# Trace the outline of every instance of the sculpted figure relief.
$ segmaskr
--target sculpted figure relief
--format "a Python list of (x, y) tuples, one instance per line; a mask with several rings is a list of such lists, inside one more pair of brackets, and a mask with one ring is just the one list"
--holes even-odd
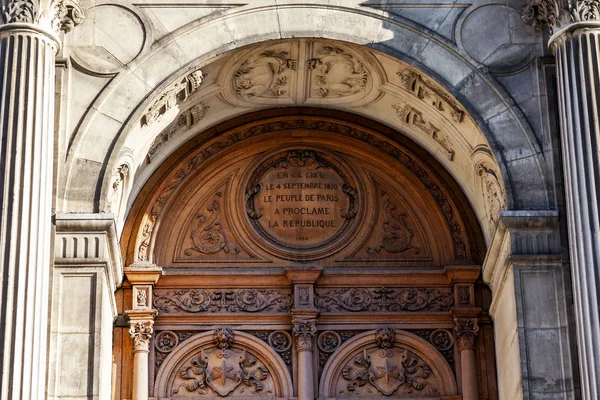
[(241, 65), (239, 70), (234, 74), (233, 83), (237, 95), (247, 100), (256, 97), (278, 97), (285, 94), (287, 91), (289, 77), (284, 73), (288, 70), (296, 70), (296, 60), (290, 59), (287, 51), (275, 50), (267, 50), (254, 57), (247, 60)]
[(400, 253), (412, 249), (415, 254), (419, 253), (420, 249), (411, 244), (413, 233), (411, 229), (407, 227), (405, 220), (406, 216), (405, 212), (393, 213), (396, 209), (396, 205), (392, 203), (388, 194), (383, 192), (385, 220), (383, 223), (383, 230), (380, 235), (378, 244), (374, 247), (367, 247), (367, 253), (379, 253), (383, 248), (386, 252), (393, 253)]
[(330, 46), (323, 46), (319, 51), (319, 57), (307, 61), (307, 68), (313, 71), (314, 84), (316, 85), (315, 94), (320, 97), (342, 97), (361, 92), (365, 89), (368, 79), (368, 73), (362, 62), (353, 55), (346, 51), (338, 47)]

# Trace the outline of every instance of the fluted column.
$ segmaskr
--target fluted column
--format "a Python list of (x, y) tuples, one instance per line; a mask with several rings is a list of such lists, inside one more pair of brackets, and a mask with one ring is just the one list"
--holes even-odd
[(536, 26), (547, 28), (550, 34), (549, 47), (556, 56), (559, 97), (559, 108), (568, 223), (577, 331), (577, 339), (583, 399), (600, 399), (600, 286), (600, 212), (600, 161), (599, 157), (600, 125), (599, 121), (600, 107), (600, 2), (593, 0), (528, 0), (523, 12), (524, 20)]
[(47, 339), (48, 335), (48, 307), (50, 272), (53, 159), (54, 66), (55, 54), (60, 44), (58, 37), (62, 19), (68, 16), (65, 0), (41, 2), (37, 0), (2, 0), (0, 11), (0, 215), (0, 273), (0, 399), (43, 399), (45, 392)]

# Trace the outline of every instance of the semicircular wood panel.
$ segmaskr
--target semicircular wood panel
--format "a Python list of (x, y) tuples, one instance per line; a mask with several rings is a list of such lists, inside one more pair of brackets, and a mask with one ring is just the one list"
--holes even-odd
[(324, 267), (375, 266), (438, 266), (456, 263), (476, 263), (481, 261), (481, 235), (469, 206), (455, 184), (437, 163), (423, 151), (401, 135), (382, 126), (342, 113), (304, 113), (295, 115), (264, 116), (257, 120), (235, 121), (204, 133), (171, 158), (152, 180), (133, 213), (137, 218), (137, 232), (133, 231), (128, 247), (134, 262), (153, 262), (164, 267), (193, 268), (268, 266), (285, 266), (297, 262), (315, 262)]

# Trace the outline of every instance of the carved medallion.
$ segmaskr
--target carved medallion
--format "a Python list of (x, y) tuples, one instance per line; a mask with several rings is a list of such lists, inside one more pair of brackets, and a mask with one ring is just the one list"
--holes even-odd
[(363, 63), (359, 59), (349, 52), (339, 47), (327, 45), (323, 45), (318, 51), (318, 57), (311, 59), (307, 61), (307, 69), (312, 70), (312, 74), (314, 89), (314, 93), (310, 94), (323, 98), (332, 97), (336, 98), (348, 96), (358, 93), (364, 93), (369, 77), (366, 69)]
[(320, 350), (326, 353), (333, 353), (339, 347), (342, 342), (341, 336), (337, 332), (329, 330), (330, 331), (325, 331), (320, 334), (317, 341), (317, 344)]
[(170, 331), (163, 331), (158, 334), (155, 339), (155, 345), (156, 349), (164, 353), (168, 353), (172, 351), (179, 343), (179, 337), (174, 332)]
[(247, 217), (257, 236), (269, 244), (266, 250), (276, 250), (280, 256), (294, 257), (319, 258), (344, 237), (353, 223), (359, 211), (359, 199), (356, 180), (345, 165), (333, 155), (309, 149), (298, 149), (278, 153), (267, 158), (255, 168), (246, 186), (245, 201)]
[(237, 96), (246, 100), (258, 97), (272, 97), (276, 98), (286, 94), (289, 90), (289, 75), (288, 71), (296, 69), (297, 61), (290, 58), (289, 52), (275, 48), (266, 50), (254, 56), (243, 62), (233, 78), (233, 85)]

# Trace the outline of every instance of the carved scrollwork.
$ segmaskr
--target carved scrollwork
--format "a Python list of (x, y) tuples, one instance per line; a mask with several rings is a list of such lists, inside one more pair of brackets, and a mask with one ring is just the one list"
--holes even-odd
[(182, 289), (163, 292), (157, 291), (154, 298), (154, 306), (163, 313), (176, 313), (182, 311), (191, 313), (246, 312), (252, 313), (264, 311), (285, 312), (290, 310), (293, 300), (289, 291), (256, 289), (207, 290), (203, 289)]
[(219, 201), (222, 196), (222, 192), (217, 192), (213, 198), (212, 203), (205, 209), (211, 214), (207, 217), (204, 213), (197, 215), (198, 223), (198, 227), (191, 230), (191, 236), (193, 243), (193, 247), (187, 249), (183, 252), (189, 256), (195, 251), (204, 254), (214, 254), (222, 251), (228, 254), (237, 255), (241, 251), (237, 248), (230, 249), (227, 244), (225, 237), (221, 231), (221, 224), (217, 221), (220, 216), (221, 207)]
[(374, 247), (367, 247), (367, 252), (371, 254), (378, 253), (383, 249), (390, 253), (400, 253), (412, 249), (415, 255), (419, 253), (420, 249), (411, 245), (413, 234), (412, 230), (405, 224), (406, 213), (402, 212), (394, 214), (396, 209), (396, 205), (392, 203), (389, 194), (383, 191), (382, 196), (384, 199), (384, 213), (386, 218), (383, 224), (383, 230), (380, 235), (378, 244)]
[(285, 74), (286, 70), (295, 70), (297, 61), (290, 58), (288, 51), (274, 50), (267, 50), (248, 60), (243, 63), (233, 77), (233, 85), (236, 95), (244, 99), (251, 99), (257, 97), (278, 97), (283, 95), (287, 92), (288, 78)]
[(319, 57), (307, 61), (307, 68), (313, 71), (314, 83), (317, 87), (313, 93), (319, 97), (343, 97), (364, 91), (368, 81), (369, 75), (363, 63), (353, 55), (341, 48), (333, 46), (324, 46), (318, 51)]
[(382, 287), (377, 289), (347, 288), (326, 290), (322, 289), (317, 289), (315, 304), (318, 309), (324, 312), (339, 312), (347, 311), (354, 312), (369, 311), (373, 312), (390, 311), (403, 311), (407, 312), (428, 311), (449, 311), (454, 303), (451, 289), (413, 288), (392, 288)]

